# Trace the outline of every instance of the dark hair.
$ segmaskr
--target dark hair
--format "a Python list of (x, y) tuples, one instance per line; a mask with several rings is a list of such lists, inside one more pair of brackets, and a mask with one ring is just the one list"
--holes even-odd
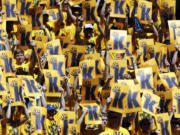
[(124, 119), (123, 117), (122, 127), (126, 128), (130, 128), (129, 127), (131, 124), (130, 119), (126, 117)]
[[(142, 125), (150, 124), (151, 124), (151, 119), (147, 118), (143, 118), (140, 122), (141, 123), (139, 123), (141, 128), (144, 126)], [(145, 124), (145, 123), (146, 123), (147, 124)]]
[(14, 56), (16, 56), (16, 55), (21, 53), (22, 54), (24, 55), (24, 51), (20, 49), (16, 49), (14, 52)]

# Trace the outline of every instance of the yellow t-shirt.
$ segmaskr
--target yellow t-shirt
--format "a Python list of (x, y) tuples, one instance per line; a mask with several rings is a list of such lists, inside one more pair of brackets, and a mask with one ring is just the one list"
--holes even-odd
[(20, 126), (20, 130), (21, 134), (26, 135), (30, 135), (31, 122), (30, 119), (28, 120)]
[(9, 124), (6, 124), (6, 135), (20, 135), (20, 128), (18, 127), (13, 127)]
[(18, 71), (21, 72), (22, 71), (28, 73), (29, 71), (29, 64), (31, 63), (27, 62), (29, 63), (24, 63), (20, 65), (15, 64), (15, 67), (18, 73)]
[(85, 44), (86, 54), (92, 54), (96, 53), (97, 46), (96, 45), (97, 36), (95, 37), (91, 37), (90, 39), (86, 40), (85, 39)]
[(67, 38), (71, 41), (75, 41), (74, 40), (76, 29), (75, 25), (71, 24), (70, 26), (64, 26), (64, 28), (61, 28), (58, 36), (62, 39)]
[(7, 38), (9, 39), (8, 42), (10, 47), (13, 47), (14, 43), (14, 41), (18, 40), (17, 39), (15, 34), (13, 32), (11, 36), (12, 37)]
[(58, 125), (57, 121), (55, 119), (53, 120), (46, 119), (46, 134), (51, 135), (57, 135), (58, 133), (59, 126)]
[(104, 132), (103, 132), (98, 135), (130, 135), (130, 134), (127, 129), (126, 129), (122, 127), (119, 128), (119, 131), (111, 129), (112, 128), (108, 128), (106, 127)]

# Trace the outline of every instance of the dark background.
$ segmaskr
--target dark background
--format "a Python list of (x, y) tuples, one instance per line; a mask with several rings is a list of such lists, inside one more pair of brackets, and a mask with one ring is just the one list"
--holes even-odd
[(180, 0), (176, 0), (176, 19), (179, 20), (180, 20)]

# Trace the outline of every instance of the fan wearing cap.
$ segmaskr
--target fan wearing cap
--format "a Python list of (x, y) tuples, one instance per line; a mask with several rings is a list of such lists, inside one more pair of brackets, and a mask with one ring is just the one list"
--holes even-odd
[(48, 104), (47, 107), (47, 117), (46, 121), (47, 129), (46, 127), (47, 131), (46, 133), (56, 135), (60, 134), (60, 128), (57, 124), (57, 122), (54, 117), (57, 113), (57, 111), (53, 105)]
[(100, 34), (96, 36), (94, 34), (94, 26), (91, 24), (85, 24), (84, 27), (83, 31), (84, 35), (85, 36), (81, 36), (80, 34), (82, 29), (82, 24), (81, 26), (78, 22), (76, 25), (76, 29), (75, 40), (76, 38), (75, 44), (81, 45), (85, 45), (86, 49), (86, 54), (92, 54), (97, 52), (95, 51), (100, 51), (100, 45), (101, 41), (104, 36), (104, 32), (102, 28), (98, 19), (96, 17), (95, 21), (97, 25), (98, 29), (100, 32)]
[(49, 24), (49, 15), (46, 10), (43, 10), (43, 26), (42, 24), (40, 28), (43, 30), (44, 30), (44, 35), (47, 36), (48, 36), (48, 40), (51, 41), (51, 40), (55, 40), (55, 35), (54, 30), (51, 24), (50, 22)]
[[(56, 24), (59, 25), (57, 29), (56, 35), (58, 35), (60, 37), (61, 41), (66, 42), (70, 42), (70, 44), (72, 44), (74, 40), (75, 33), (76, 29), (75, 31), (76, 28), (74, 24), (76, 22), (76, 18), (79, 14), (80, 16), (81, 8), (79, 5), (77, 5), (73, 8), (70, 4), (69, 1), (65, 0), (64, 0), (62, 4), (62, 10), (63, 20), (61, 20), (61, 23)], [(73, 9), (73, 11), (71, 10)]]
[(54, 23), (53, 21), (52, 24), (49, 20), (49, 15), (47, 11), (48, 10), (43, 10), (43, 25), (41, 25), (41, 29), (44, 30), (44, 35), (48, 36), (48, 39), (49, 41), (54, 40), (56, 39), (55, 35), (57, 27), (56, 29), (55, 27), (57, 26), (54, 26), (55, 24), (61, 24), (63, 22), (64, 18), (64, 17), (61, 6), (61, 2), (59, 1), (57, 1), (58, 8), (59, 14), (59, 18), (56, 22), (54, 25)]
[[(54, 104), (53, 102), (49, 102), (47, 105), (47, 112), (46, 127), (46, 133), (49, 134), (58, 135), (60, 132), (60, 128), (57, 123), (58, 117), (60, 115), (55, 115), (58, 114), (59, 111), (64, 111), (65, 107), (65, 101), (63, 91), (65, 90), (61, 88), (60, 90), (61, 92), (60, 103), (59, 103), (61, 106), (59, 109), (58, 104)], [(58, 99), (59, 102), (59, 99), (60, 98), (56, 98), (56, 100)]]

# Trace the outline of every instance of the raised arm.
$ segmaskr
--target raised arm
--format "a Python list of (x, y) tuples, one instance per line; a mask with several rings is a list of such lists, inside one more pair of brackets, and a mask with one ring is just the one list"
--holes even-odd
[(98, 27), (98, 29), (100, 32), (102, 37), (106, 36), (105, 35), (104, 31), (101, 26), (100, 23), (100, 22), (96, 17), (95, 21)]
[(20, 16), (20, 14), (18, 10), (16, 10), (15, 13), (17, 16), (18, 20), (21, 25), (25, 25), (24, 24)]
[(60, 90), (61, 94), (60, 102), (61, 106), (60, 111), (64, 111), (65, 109), (65, 103), (64, 92), (63, 94), (64, 90), (61, 86)]
[(98, 9), (99, 5), (101, 0), (97, 0), (96, 3), (96, 9)]
[(158, 31), (154, 25), (154, 24), (153, 20), (149, 20), (149, 22), (151, 25), (156, 36), (157, 38), (159, 35)]
[(177, 68), (176, 65), (177, 58), (178, 54), (179, 46), (177, 44), (175, 45), (176, 51), (174, 53), (172, 61), (172, 63), (175, 67), (175, 70)]
[(101, 19), (105, 22), (105, 14), (106, 4), (106, 0), (104, 0), (103, 6), (102, 6), (100, 15)]
[(67, 12), (70, 17), (74, 23), (76, 21), (76, 17), (72, 14), (72, 10), (71, 9), (70, 4), (68, 4), (68, 8)]
[(58, 9), (59, 13), (59, 18), (58, 22), (61, 23), (64, 21), (64, 18), (61, 5), (61, 4), (60, 0), (59, 2), (57, 2), (58, 7), (59, 5)]
[(109, 96), (106, 100), (106, 102), (103, 107), (102, 109), (102, 113), (107, 113), (107, 111), (106, 111), (108, 106), (112, 100), (111, 96), (110, 98)]
[(108, 80), (109, 72), (110, 65), (109, 60), (109, 53), (110, 45), (107, 45), (106, 53), (105, 60), (105, 67), (104, 80), (107, 81)]
[(88, 112), (88, 109), (84, 108), (83, 108), (81, 117), (80, 117), (78, 121), (77, 119), (77, 124), (81, 125), (81, 123), (82, 123), (85, 116)]

